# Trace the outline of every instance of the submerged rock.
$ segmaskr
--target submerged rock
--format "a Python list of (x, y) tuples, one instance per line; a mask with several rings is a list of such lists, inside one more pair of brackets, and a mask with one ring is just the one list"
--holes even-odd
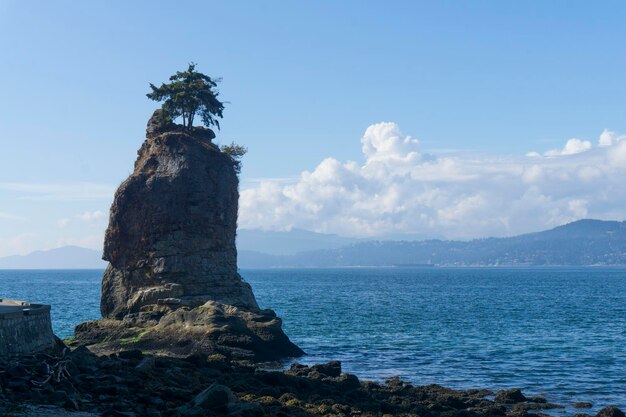
[(609, 406), (602, 409), (597, 413), (596, 417), (625, 417), (625, 414), (618, 408), (613, 406)]
[(303, 355), (302, 351), (289, 340), (282, 330), (282, 323), (272, 310), (260, 310), (250, 286), (237, 272), (237, 253), (235, 245), (238, 207), (238, 178), (234, 168), (235, 161), (210, 141), (216, 136), (210, 129), (202, 128), (185, 129), (162, 118), (162, 114), (156, 112), (148, 123), (146, 140), (139, 150), (133, 173), (118, 188), (111, 208), (109, 225), (106, 232), (103, 258), (109, 262), (102, 281), (101, 312), (104, 320), (80, 324), (76, 329), (74, 345), (86, 345), (95, 352), (108, 353), (134, 348), (142, 351), (183, 356), (198, 352), (215, 353), (255, 360), (269, 360)]

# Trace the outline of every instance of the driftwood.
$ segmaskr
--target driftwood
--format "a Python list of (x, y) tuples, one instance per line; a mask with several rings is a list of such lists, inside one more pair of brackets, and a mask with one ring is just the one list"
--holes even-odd
[(67, 368), (68, 365), (71, 361), (66, 357), (67, 347), (62, 352), (61, 356), (57, 358), (47, 355), (48, 359), (43, 362), (45, 368), (44, 375), (44, 379), (40, 381), (31, 378), (31, 383), (36, 386), (41, 387), (48, 383), (59, 383), (65, 379), (71, 384), (70, 380), (71, 376)]
[(42, 353), (33, 355), (29, 355), (18, 358), (10, 359), (0, 365), (0, 393), (5, 392), (11, 380), (18, 379), (29, 381), (36, 388), (41, 388), (48, 384), (55, 385), (63, 382), (71, 384), (71, 375), (68, 366), (71, 362), (70, 358), (67, 355), (70, 349), (64, 348), (58, 356)]

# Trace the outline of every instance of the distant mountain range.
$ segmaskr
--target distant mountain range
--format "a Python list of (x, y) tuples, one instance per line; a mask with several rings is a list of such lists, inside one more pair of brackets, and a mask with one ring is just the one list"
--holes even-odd
[(38, 251), (25, 255), (18, 255), (0, 258), (0, 269), (104, 269), (107, 263), (101, 259), (101, 251), (73, 246), (66, 246), (60, 248), (44, 251)]
[[(591, 220), (581, 220), (546, 231), (505, 238), (491, 238), (466, 241), (429, 240), (413, 241), (371, 241), (347, 238), (328, 234), (322, 234), (296, 229), (286, 232), (276, 232), (244, 229), (238, 232), (237, 242), (240, 268), (306, 267), (406, 266), (425, 265), (450, 266), (493, 266), (590, 265), (626, 265), (626, 222)], [(46, 251), (39, 251), (26, 255), (0, 258), (0, 269), (103, 269), (107, 263), (101, 260), (101, 251), (70, 246)]]
[(240, 229), (237, 234), (237, 247), (239, 251), (250, 251), (273, 255), (293, 255), (302, 252), (329, 249), (335, 249), (363, 241), (358, 239), (342, 237), (337, 235), (317, 233), (300, 229), (294, 229), (284, 232), (267, 231), (250, 229)]
[(626, 265), (626, 222), (590, 220), (581, 220), (546, 231), (505, 238), (491, 238), (466, 241), (428, 240), (420, 241), (369, 241), (351, 244), (341, 248), (302, 252), (294, 255), (276, 256), (243, 250), (239, 251), (239, 267), (246, 268), (288, 267), (331, 267), (428, 265), (449, 266), (494, 266), (589, 265)]
[[(329, 234), (322, 234), (299, 229), (293, 229), (287, 232), (281, 232), (244, 229), (238, 231), (237, 240), (237, 245), (240, 250), (252, 253), (261, 253), (261, 258), (270, 255), (291, 255), (302, 252), (337, 248), (358, 242), (358, 239), (347, 238)], [(74, 246), (67, 246), (43, 251), (38, 251), (25, 255), (17, 255), (0, 258), (0, 269), (104, 269), (108, 263), (101, 259), (102, 251)]]

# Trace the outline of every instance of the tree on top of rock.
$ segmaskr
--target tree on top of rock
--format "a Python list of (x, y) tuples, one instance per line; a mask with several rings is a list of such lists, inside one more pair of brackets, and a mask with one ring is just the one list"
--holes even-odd
[(146, 94), (149, 99), (159, 102), (163, 102), (162, 106), (163, 112), (173, 120), (181, 116), (184, 128), (191, 129), (196, 115), (200, 116), (205, 126), (209, 127), (213, 125), (220, 129), (218, 118), (223, 118), (224, 104), (218, 98), (219, 92), (215, 89), (220, 79), (214, 79), (195, 70), (196, 64), (191, 62), (185, 72), (178, 71), (169, 78), (170, 83), (162, 83), (159, 88), (150, 82), (151, 93)]

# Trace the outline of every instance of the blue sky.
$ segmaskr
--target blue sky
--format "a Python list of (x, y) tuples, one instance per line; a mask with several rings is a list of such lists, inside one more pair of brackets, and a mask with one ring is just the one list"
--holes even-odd
[[(218, 140), (240, 142), (249, 147), (242, 174), (243, 208), (266, 207), (268, 211), (256, 219), (242, 212), (242, 224), (248, 227), (298, 227), (343, 234), (381, 236), (403, 234), (468, 238), (492, 234), (503, 235), (542, 228), (577, 216), (544, 214), (544, 221), (510, 226), (517, 215), (510, 211), (497, 228), (485, 218), (464, 235), (445, 225), (441, 211), (488, 192), (476, 185), (469, 194), (448, 184), (437, 186), (449, 193), (445, 207), (429, 207), (439, 214), (413, 208), (398, 212), (384, 207), (394, 201), (407, 207), (407, 201), (388, 199), (362, 216), (352, 200), (349, 214), (345, 205), (326, 201), (303, 202), (294, 197), (305, 171), (315, 172), (326, 158), (365, 167), (370, 159), (361, 149), (365, 130), (379, 122), (393, 122), (402, 134), (419, 140), (419, 149), (401, 149), (421, 154), (420, 162), (450, 155), (462, 167), (479, 158), (478, 166), (515, 166), (524, 171), (537, 164), (523, 161), (527, 152), (561, 149), (571, 137), (596, 144), (604, 129), (612, 130), (616, 144), (626, 129), (626, 27), (623, 23), (626, 7), (624, 2), (443, 2), (330, 2), (236, 2), (140, 2), (4, 1), (0, 3), (0, 78), (2, 85), (0, 113), (0, 256), (69, 243), (98, 247), (114, 188), (128, 175), (144, 135), (145, 123), (156, 105), (145, 98), (148, 82), (161, 82), (193, 60), (202, 72), (224, 78), (219, 90), (228, 103)], [(603, 218), (624, 216), (617, 208), (622, 200), (590, 204), (595, 198), (574, 188), (570, 198), (538, 188), (539, 195), (567, 205), (573, 201), (588, 201), (582, 214)], [(619, 185), (619, 171), (603, 174), (603, 184)], [(314, 207), (306, 219), (295, 217), (299, 203)], [(401, 216), (422, 216), (432, 217), (419, 224), (409, 224)], [(354, 199), (376, 200), (380, 190), (371, 195), (364, 191)], [(530, 185), (509, 198), (520, 200), (531, 189)], [(283, 218), (270, 203), (285, 204)], [(353, 229), (341, 227), (346, 220), (355, 222)], [(395, 183), (376, 183), (387, 191)], [(419, 183), (397, 192), (410, 193)], [(315, 215), (337, 218), (327, 222)], [(611, 159), (621, 169), (619, 156)], [(563, 188), (552, 180), (551, 189)], [(361, 173), (365, 183), (372, 177)], [(352, 187), (345, 177), (342, 186)]]

